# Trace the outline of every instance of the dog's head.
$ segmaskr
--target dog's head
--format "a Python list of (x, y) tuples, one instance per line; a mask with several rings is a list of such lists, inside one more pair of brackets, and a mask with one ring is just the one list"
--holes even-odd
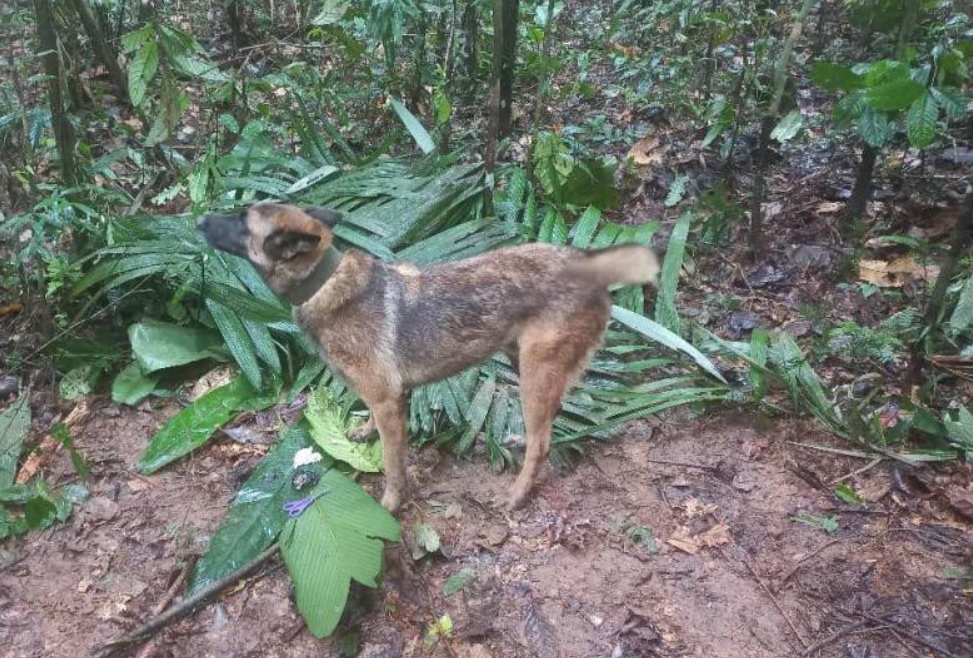
[(197, 228), (211, 246), (219, 250), (248, 259), (255, 267), (273, 291), (283, 295), (306, 279), (319, 263), (333, 243), (332, 228), (340, 221), (341, 215), (337, 212), (325, 209), (311, 209), (303, 210), (293, 206), (267, 203), (255, 205), (234, 214), (224, 215), (206, 215), (199, 221)]

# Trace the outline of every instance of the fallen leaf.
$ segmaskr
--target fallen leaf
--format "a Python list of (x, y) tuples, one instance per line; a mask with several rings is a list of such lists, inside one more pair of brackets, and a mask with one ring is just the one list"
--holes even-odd
[(823, 202), (816, 207), (814, 211), (815, 213), (820, 215), (827, 214), (833, 214), (839, 212), (843, 208), (843, 204), (841, 202), (834, 201), (830, 202)]
[(946, 493), (948, 501), (954, 510), (959, 514), (969, 519), (973, 519), (973, 491), (965, 490), (959, 487), (950, 487)]
[(697, 554), (701, 547), (698, 537), (691, 535), (689, 529), (683, 526), (676, 530), (666, 543), (686, 553), (693, 555)]
[(636, 46), (626, 46), (616, 43), (611, 43), (610, 45), (611, 49), (622, 54), (626, 57), (633, 58), (639, 56), (641, 53), (641, 49)]
[(719, 507), (715, 504), (709, 504), (701, 503), (697, 498), (690, 498), (685, 502), (684, 509), (687, 517), (691, 519), (707, 515), (715, 512)]
[[(40, 469), (47, 458), (61, 448), (63, 442), (48, 433), (41, 441), (39, 447), (30, 454), (17, 474), (16, 483), (21, 484), (27, 484)], [(86, 399), (82, 399), (61, 423), (73, 434), (74, 428), (87, 417), (89, 410)]]
[(729, 528), (725, 523), (719, 523), (697, 536), (702, 545), (708, 547), (716, 547), (728, 544), (732, 541), (732, 537), (730, 533)]
[(910, 256), (904, 256), (888, 262), (880, 260), (859, 260), (859, 279), (877, 286), (885, 288), (893, 287), (898, 288), (915, 279), (924, 279), (931, 282), (935, 280), (939, 273), (939, 266), (924, 266), (919, 264)]
[(633, 145), (628, 154), (635, 164), (640, 166), (661, 165), (664, 154), (667, 149), (664, 147), (660, 148), (659, 139), (659, 135), (647, 135)]
[(208, 372), (196, 382), (192, 389), (191, 394), (192, 400), (196, 400), (209, 391), (218, 387), (228, 384), (234, 375), (233, 370), (226, 366), (215, 368)]

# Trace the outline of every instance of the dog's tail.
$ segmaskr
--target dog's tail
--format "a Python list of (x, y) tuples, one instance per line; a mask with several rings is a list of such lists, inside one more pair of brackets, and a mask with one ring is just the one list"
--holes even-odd
[(624, 245), (601, 250), (588, 250), (581, 253), (580, 257), (573, 261), (569, 267), (571, 271), (587, 278), (600, 285), (625, 284), (623, 285), (654, 283), (660, 270), (657, 258), (651, 249), (638, 245)]

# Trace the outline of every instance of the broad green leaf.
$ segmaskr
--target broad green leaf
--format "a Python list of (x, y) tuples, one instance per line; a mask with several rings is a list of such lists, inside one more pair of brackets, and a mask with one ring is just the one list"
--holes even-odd
[(325, 637), (333, 632), (339, 621), (346, 602), (351, 579), (369, 587), (375, 587), (381, 570), (384, 546), (381, 540), (398, 541), (399, 529), (396, 520), (356, 484), (334, 468), (323, 473), (320, 483), (311, 494), (315, 499), (313, 504), (297, 518), (287, 522), (281, 534), (281, 552), (295, 585), (297, 605), (314, 637)]
[(680, 217), (673, 229), (666, 252), (659, 283), (659, 290), (656, 304), (655, 321), (678, 334), (680, 330), (680, 320), (675, 304), (675, 300), (687, 242), (692, 216), (691, 212), (685, 212)]
[(158, 376), (145, 375), (138, 363), (133, 362), (116, 375), (112, 385), (112, 398), (116, 403), (134, 406), (154, 391), (158, 382)]
[(934, 88), (930, 90), (939, 106), (943, 108), (948, 119), (952, 120), (959, 119), (965, 116), (968, 111), (969, 101), (965, 95), (959, 90), (951, 88)]
[(31, 412), (27, 395), (22, 395), (8, 408), (0, 414), (0, 491), (9, 487), (14, 483), (18, 461), (22, 448), (24, 439), (30, 426), (31, 418)]
[(907, 133), (910, 144), (916, 148), (924, 148), (930, 145), (935, 139), (939, 107), (933, 95), (925, 90), (922, 95), (910, 106), (907, 117)]
[[(253, 560), (276, 539), (287, 519), (283, 504), (302, 496), (292, 487), (293, 463), (295, 453), (311, 444), (310, 436), (304, 427), (298, 426), (283, 432), (279, 441), (257, 467), (237, 494), (223, 521), (213, 536), (205, 554), (197, 563), (186, 594), (191, 595)], [(320, 466), (327, 467), (329, 462), (320, 462)]]
[(811, 69), (811, 80), (817, 85), (829, 91), (839, 91), (850, 92), (860, 88), (864, 85), (863, 77), (855, 74), (851, 69), (829, 62), (819, 62)]
[(383, 456), (381, 442), (377, 440), (367, 443), (354, 443), (347, 438), (347, 428), (343, 413), (326, 387), (321, 386), (309, 395), (305, 415), (311, 427), (311, 435), (323, 451), (335, 459), (346, 463), (357, 470), (367, 472), (381, 472)]
[(218, 334), (210, 330), (197, 327), (188, 327), (152, 320), (147, 320), (129, 326), (128, 333), (134, 356), (145, 373), (151, 373), (158, 370), (183, 365), (210, 358), (223, 358), (221, 349), (223, 342)]
[(460, 571), (446, 579), (443, 586), (443, 595), (448, 597), (464, 589), (475, 577), (475, 572), (473, 568), (469, 567), (463, 567)]
[(921, 84), (910, 79), (897, 79), (867, 88), (865, 92), (865, 98), (867, 103), (876, 110), (887, 111), (895, 111), (908, 107), (925, 92), (925, 87)]
[(663, 326), (645, 317), (618, 306), (612, 306), (611, 318), (651, 340), (690, 356), (703, 369), (721, 382), (726, 383), (725, 379), (720, 373), (712, 361), (692, 345)]
[(780, 120), (771, 133), (771, 137), (779, 142), (783, 143), (792, 139), (799, 133), (803, 126), (803, 121), (799, 110), (793, 110)]
[(440, 550), (440, 537), (437, 531), (431, 526), (418, 520), (414, 527), (415, 540), (412, 553), (413, 559), (418, 560), (428, 554), (434, 553)]
[(329, 178), (340, 171), (338, 167), (327, 164), (294, 182), (291, 186), (286, 189), (285, 196), (291, 196), (303, 191)]
[(865, 73), (865, 83), (867, 87), (874, 87), (885, 83), (911, 79), (912, 70), (906, 63), (899, 61), (886, 59), (874, 63), (868, 66)]
[(670, 187), (664, 202), (665, 207), (672, 207), (678, 204), (685, 196), (689, 180), (688, 175), (682, 174), (675, 178)]
[(837, 516), (832, 516), (828, 517), (815, 515), (805, 513), (801, 513), (791, 518), (793, 521), (814, 527), (829, 533), (835, 533), (839, 528), (839, 520)]
[(277, 391), (269, 393), (256, 392), (245, 377), (238, 376), (229, 383), (208, 391), (193, 403), (168, 420), (152, 438), (138, 465), (139, 471), (144, 474), (150, 474), (156, 471), (205, 444), (216, 430), (231, 419), (237, 412), (245, 410), (259, 410), (269, 407), (277, 401)]
[(949, 322), (950, 328), (955, 334), (968, 329), (973, 322), (973, 275), (964, 282), (964, 283), (956, 306), (950, 318)]
[(317, 26), (331, 25), (339, 22), (351, 4), (350, 0), (324, 0), (321, 6), (322, 8), (316, 17), (312, 20), (311, 24)]
[(862, 503), (862, 500), (855, 490), (847, 484), (842, 484), (833, 490), (836, 497), (846, 503), (854, 505), (858, 505)]
[(473, 446), (476, 436), (482, 429), (492, 404), (497, 382), (493, 376), (488, 376), (478, 390), (465, 413), (466, 420), (468, 424), (456, 446), (456, 453), (461, 454), (467, 451)]
[(262, 388), (262, 376), (254, 343), (249, 333), (238, 315), (225, 306), (211, 299), (206, 299), (206, 305), (230, 352), (238, 365), (253, 387), (258, 390)]
[(72, 401), (77, 400), (91, 393), (98, 378), (99, 372), (93, 368), (94, 367), (89, 365), (74, 368), (67, 372), (59, 383), (59, 393), (64, 399)]
[(858, 126), (859, 132), (864, 140), (871, 146), (875, 148), (881, 148), (890, 140), (894, 133), (894, 126), (889, 120), (886, 114), (869, 107), (866, 107), (858, 118)]
[(779, 333), (769, 349), (769, 360), (776, 368), (776, 372), (784, 381), (795, 403), (799, 408), (806, 409), (827, 427), (833, 430), (839, 431), (844, 427), (834, 408), (817, 373), (808, 364), (800, 348), (791, 336), (785, 333)]
[(955, 421), (947, 417), (944, 418), (944, 423), (948, 433), (948, 440), (965, 453), (966, 461), (973, 461), (973, 413), (972, 415), (966, 406), (959, 408), (958, 416), (958, 420)]
[(435, 144), (432, 138), (420, 122), (399, 100), (392, 98), (390, 101), (393, 108), (422, 151), (427, 154), (433, 152), (436, 148)]
[(158, 70), (159, 58), (159, 51), (158, 44), (154, 41), (149, 41), (141, 47), (129, 66), (128, 77), (129, 94), (133, 104), (137, 107), (141, 106), (144, 102), (148, 86)]
[(583, 249), (588, 248), (600, 222), (601, 213), (595, 206), (589, 206), (578, 220), (572, 230), (572, 245), (577, 248)]
[[(617, 207), (619, 199), (619, 193), (615, 183), (615, 171), (618, 163), (611, 158), (592, 158), (577, 162), (570, 170), (559, 189), (559, 193), (564, 203), (580, 206), (587, 206), (591, 205), (603, 210)], [(558, 160), (553, 162), (557, 166)]]

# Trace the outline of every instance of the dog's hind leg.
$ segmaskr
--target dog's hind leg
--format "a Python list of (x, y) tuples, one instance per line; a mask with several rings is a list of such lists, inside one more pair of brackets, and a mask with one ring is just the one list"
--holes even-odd
[(524, 503), (549, 453), (552, 425), (561, 404), (563, 395), (579, 378), (591, 354), (598, 345), (607, 319), (607, 303), (603, 313), (600, 308), (587, 310), (567, 322), (539, 322), (520, 335), (520, 394), (527, 435), (527, 444), (524, 464), (504, 503), (508, 509), (515, 509)]
[(382, 441), (385, 477), (385, 489), (381, 504), (391, 512), (397, 511), (403, 502), (407, 489), (406, 457), (407, 445), (407, 426), (408, 406), (406, 393), (379, 396), (371, 400), (365, 400), (377, 427)]

